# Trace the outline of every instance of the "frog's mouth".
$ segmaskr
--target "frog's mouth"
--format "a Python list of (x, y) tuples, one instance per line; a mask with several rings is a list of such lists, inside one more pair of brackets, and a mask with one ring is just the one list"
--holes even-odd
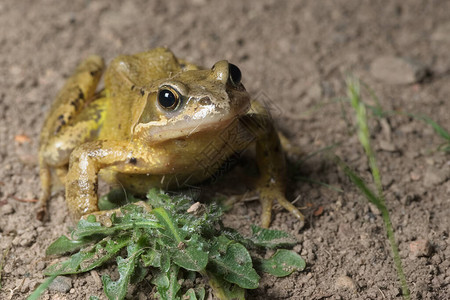
[(186, 112), (175, 117), (161, 115), (159, 120), (146, 123), (140, 123), (135, 126), (133, 130), (135, 136), (138, 136), (148, 142), (155, 143), (163, 142), (174, 139), (187, 138), (198, 133), (204, 133), (208, 132), (225, 130), (240, 118), (247, 113), (250, 107), (250, 103), (248, 98), (233, 103), (233, 108), (224, 110), (213, 107), (209, 109), (203, 109), (198, 111)]

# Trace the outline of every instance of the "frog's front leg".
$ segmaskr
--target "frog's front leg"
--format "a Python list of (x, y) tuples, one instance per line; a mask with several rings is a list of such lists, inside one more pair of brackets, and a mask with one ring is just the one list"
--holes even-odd
[(272, 119), (261, 105), (256, 103), (252, 103), (252, 112), (244, 117), (243, 123), (247, 130), (249, 130), (256, 139), (256, 157), (260, 175), (256, 187), (262, 207), (261, 226), (266, 228), (270, 226), (273, 202), (276, 201), (283, 207), (294, 215), (301, 222), (300, 227), (304, 226), (304, 216), (294, 205), (285, 198), (286, 180), (286, 167), (285, 158), (278, 134), (272, 123)]
[(51, 173), (51, 168), (56, 168), (59, 174), (64, 173), (71, 150), (82, 141), (80, 137), (79, 124), (74, 126), (79, 115), (85, 110), (85, 106), (93, 97), (104, 67), (103, 59), (94, 55), (89, 57), (78, 66), (76, 70), (69, 78), (66, 83), (57, 96), (52, 105), (51, 110), (45, 121), (40, 138), (39, 161), (40, 168), (41, 190), (39, 201), (38, 219), (43, 219), (46, 211), (46, 204), (50, 196), (52, 182)]
[(155, 172), (157, 173), (162, 171), (167, 163), (157, 159), (153, 159), (151, 148), (135, 144), (129, 141), (93, 141), (81, 145), (74, 150), (70, 157), (69, 170), (66, 179), (66, 199), (69, 211), (73, 219), (77, 221), (80, 217), (92, 214), (99, 216), (102, 215), (108, 215), (112, 212), (106, 211), (99, 212), (97, 191), (98, 181), (98, 174), (101, 169), (107, 168), (115, 172), (133, 174)]

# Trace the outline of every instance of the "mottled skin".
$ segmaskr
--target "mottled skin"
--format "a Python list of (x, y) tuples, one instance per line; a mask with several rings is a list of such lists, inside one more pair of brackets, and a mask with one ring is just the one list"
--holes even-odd
[[(143, 194), (151, 187), (170, 189), (200, 182), (212, 176), (229, 156), (243, 150), (252, 143), (256, 143), (257, 160), (261, 175), (256, 190), (259, 194), (262, 205), (262, 227), (270, 226), (272, 205), (274, 200), (290, 211), (303, 223), (303, 216), (285, 197), (285, 160), (278, 136), (264, 108), (256, 102), (251, 102), (248, 94), (240, 81), (240, 73), (237, 68), (226, 61), (219, 61), (209, 71), (177, 58), (166, 48), (157, 48), (150, 51), (129, 56), (124, 54), (113, 60), (105, 74), (105, 89), (98, 93), (95, 92), (104, 68), (103, 60), (97, 56), (91, 56), (81, 63), (56, 98), (42, 130), (39, 157), (42, 189), (39, 217), (44, 216), (55, 175), (66, 186), (66, 199), (70, 213), (75, 220), (93, 214), (99, 217), (106, 216), (112, 212), (98, 210), (97, 184), (99, 175), (110, 184), (121, 186), (132, 193)], [(160, 98), (171, 93), (178, 100), (173, 107), (165, 107)]]

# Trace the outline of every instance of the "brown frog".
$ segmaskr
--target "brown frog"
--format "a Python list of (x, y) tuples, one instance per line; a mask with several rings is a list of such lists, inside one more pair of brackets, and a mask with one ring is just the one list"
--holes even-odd
[(92, 55), (81, 63), (57, 96), (43, 127), (39, 152), (40, 172), (42, 191), (38, 216), (42, 218), (45, 214), (47, 201), (50, 197), (53, 183), (58, 179), (65, 184), (67, 205), (74, 220), (93, 214), (98, 217), (108, 215), (109, 211), (99, 211), (97, 190), (98, 176), (114, 185), (120, 185), (128, 191), (138, 194), (144, 194), (152, 187), (171, 189), (182, 185), (198, 183), (212, 176), (230, 156), (245, 149), (251, 143), (256, 143), (256, 154), (260, 175), (256, 190), (262, 205), (262, 227), (270, 226), (272, 206), (274, 200), (291, 212), (303, 223), (303, 215), (285, 197), (285, 159), (278, 135), (263, 105), (251, 100), (241, 81), (241, 72), (236, 66), (224, 60), (218, 62), (210, 69), (204, 69), (175, 57), (169, 49), (157, 48), (149, 51), (132, 55), (122, 55), (114, 59), (105, 73), (105, 89), (95, 92), (105, 66), (102, 58)]

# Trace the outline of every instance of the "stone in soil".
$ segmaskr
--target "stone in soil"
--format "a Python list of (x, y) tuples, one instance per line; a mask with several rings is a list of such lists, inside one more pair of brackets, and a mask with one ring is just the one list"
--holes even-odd
[(371, 75), (382, 82), (395, 85), (402, 85), (415, 83), (422, 80), (425, 76), (427, 72), (426, 68), (421, 64), (408, 59), (392, 56), (380, 56), (373, 61), (371, 65)]

